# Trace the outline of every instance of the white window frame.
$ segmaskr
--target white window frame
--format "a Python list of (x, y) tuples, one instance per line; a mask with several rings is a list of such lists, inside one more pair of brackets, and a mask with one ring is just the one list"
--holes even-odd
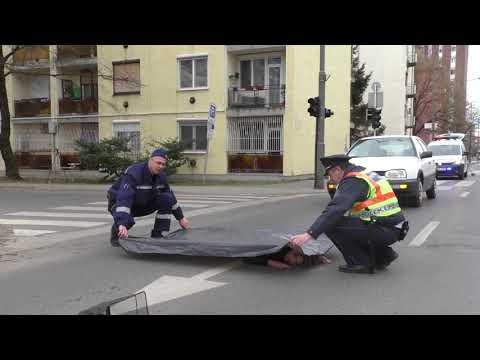
[[(280, 52), (272, 52), (274, 53), (269, 53), (251, 54), (238, 56), (236, 67), (239, 74), (239, 87), (240, 89), (241, 69), (241, 61), (251, 61), (251, 75), (250, 83), (253, 84), (254, 77), (253, 70), (253, 60), (264, 59), (265, 68), (264, 71), (264, 83), (266, 87), (270, 87), (269, 80), (269, 67), (280, 67), (280, 84), (284, 86), (285, 70), (285, 57), (284, 53)], [(280, 64), (268, 64), (268, 59), (271, 57), (280, 57)]]
[(119, 131), (115, 131), (115, 125), (124, 125), (131, 124), (138, 125), (139, 133), (139, 143), (138, 156), (141, 156), (142, 147), (141, 142), (141, 135), (142, 133), (141, 128), (141, 124), (140, 120), (113, 120), (112, 123), (112, 137), (115, 137), (116, 135)]
[[(190, 54), (188, 55), (181, 55), (177, 56), (177, 91), (182, 91), (203, 90), (209, 90), (210, 79), (209, 60), (208, 54)], [(207, 87), (195, 87), (195, 78), (196, 72), (195, 66), (196, 62), (194, 61), (197, 59), (207, 59)], [(186, 60), (192, 60), (192, 87), (186, 88), (181, 88), (181, 69), (180, 62)]]
[[(201, 125), (205, 125), (207, 128), (208, 119), (206, 118), (180, 118), (182, 119), (177, 119), (177, 137), (181, 142), (181, 134), (180, 129), (181, 125), (184, 125), (193, 126), (193, 131), (192, 136), (195, 141), (196, 139), (196, 126)], [(182, 153), (189, 154), (205, 154), (207, 153), (207, 149), (203, 150), (199, 150), (193, 149), (195, 150), (186, 150)], [(196, 148), (196, 143), (194, 143), (194, 147)], [(207, 141), (207, 147), (208, 145), (208, 139)]]

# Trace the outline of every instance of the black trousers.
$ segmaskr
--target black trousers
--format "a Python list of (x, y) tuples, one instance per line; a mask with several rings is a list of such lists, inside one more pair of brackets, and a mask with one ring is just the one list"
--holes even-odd
[(380, 264), (392, 256), (393, 249), (389, 246), (398, 241), (399, 231), (393, 228), (374, 224), (372, 229), (369, 229), (369, 224), (355, 217), (343, 217), (342, 219), (332, 231), (326, 232), (326, 234), (339, 250), (342, 254), (347, 264), (352, 265), (361, 265), (366, 266), (370, 265), (369, 248), (369, 239), (371, 239), (374, 246), (375, 258), (376, 263)]

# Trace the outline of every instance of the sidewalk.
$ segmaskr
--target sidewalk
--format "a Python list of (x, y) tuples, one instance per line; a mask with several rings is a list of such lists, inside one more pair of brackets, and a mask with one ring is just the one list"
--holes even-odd
[[(226, 194), (250, 194), (254, 195), (267, 194), (284, 194), (324, 192), (325, 190), (318, 190), (313, 188), (314, 180), (306, 180), (301, 178), (293, 179), (277, 175), (260, 175), (232, 174), (224, 176), (222, 180), (219, 176), (208, 178), (204, 186), (200, 180), (188, 181), (188, 176), (183, 177), (173, 176), (169, 178), (169, 183), (175, 192), (184, 193), (207, 194), (219, 193)], [(39, 170), (21, 169), (20, 174), (26, 181), (11, 181), (4, 176), (0, 176), (0, 191), (21, 189), (39, 191), (93, 191), (106, 192), (112, 183), (99, 183), (105, 174), (94, 171), (87, 171), (69, 170), (52, 175), (49, 170)]]

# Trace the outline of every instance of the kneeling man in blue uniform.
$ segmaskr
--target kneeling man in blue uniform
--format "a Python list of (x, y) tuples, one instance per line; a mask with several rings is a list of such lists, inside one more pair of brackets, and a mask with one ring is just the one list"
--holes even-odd
[(123, 175), (112, 185), (107, 194), (108, 204), (108, 211), (112, 214), (114, 221), (111, 231), (111, 246), (119, 246), (118, 237), (128, 237), (128, 231), (135, 223), (134, 218), (148, 215), (157, 212), (153, 229), (150, 237), (163, 237), (170, 229), (170, 218), (172, 213), (182, 228), (186, 229), (190, 227), (188, 220), (184, 217), (183, 212), (167, 182), (167, 178), (164, 172), (168, 158), (166, 150), (161, 148), (153, 151), (148, 161), (137, 163), (127, 168)]

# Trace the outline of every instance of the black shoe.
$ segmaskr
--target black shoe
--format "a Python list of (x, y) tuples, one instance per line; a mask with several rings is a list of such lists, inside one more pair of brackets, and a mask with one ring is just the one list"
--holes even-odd
[(118, 228), (114, 223), (111, 228), (111, 235), (110, 240), (111, 246), (115, 247), (119, 247), (120, 245), (119, 243)]
[(376, 264), (376, 269), (380, 270), (384, 270), (387, 267), (395, 260), (399, 257), (399, 254), (396, 252), (392, 250), (392, 254), (380, 263)]
[(370, 273), (370, 271), (369, 267), (361, 265), (351, 265), (345, 264), (347, 265), (341, 265), (339, 266), (339, 270), (340, 272), (351, 273)]

